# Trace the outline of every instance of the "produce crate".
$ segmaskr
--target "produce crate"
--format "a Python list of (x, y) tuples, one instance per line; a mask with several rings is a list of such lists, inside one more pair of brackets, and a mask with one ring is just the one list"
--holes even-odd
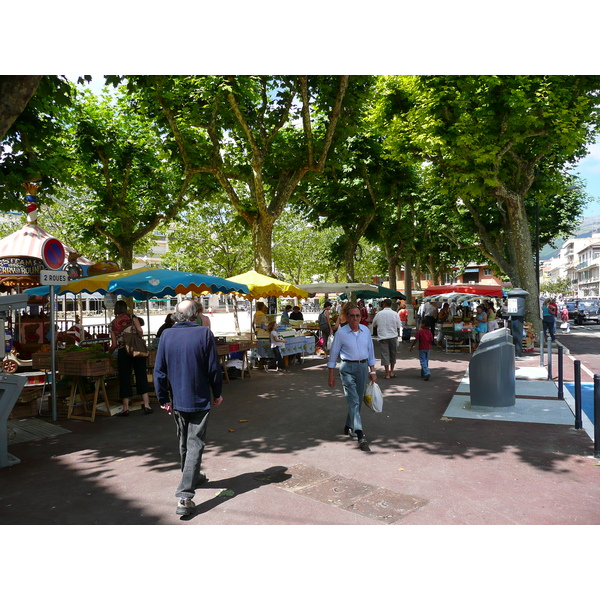
[(105, 375), (113, 371), (111, 364), (110, 358), (98, 358), (89, 360), (71, 357), (66, 358), (62, 358), (58, 362), (58, 370), (61, 375), (82, 376), (88, 377)]
[[(51, 369), (51, 353), (46, 351), (42, 352), (36, 352), (31, 355), (32, 364), (32, 368), (47, 371)], [(57, 363), (60, 358), (70, 354), (62, 351), (56, 353), (56, 357)]]
[(156, 349), (149, 349), (149, 354), (147, 358), (147, 368), (153, 368), (155, 364), (156, 359), (157, 351)]

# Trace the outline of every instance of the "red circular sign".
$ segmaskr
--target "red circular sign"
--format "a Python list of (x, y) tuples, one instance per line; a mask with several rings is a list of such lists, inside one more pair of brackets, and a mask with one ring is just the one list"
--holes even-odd
[(42, 258), (44, 262), (50, 269), (57, 270), (62, 268), (65, 260), (65, 252), (64, 247), (58, 239), (54, 238), (49, 238), (43, 243), (42, 250)]

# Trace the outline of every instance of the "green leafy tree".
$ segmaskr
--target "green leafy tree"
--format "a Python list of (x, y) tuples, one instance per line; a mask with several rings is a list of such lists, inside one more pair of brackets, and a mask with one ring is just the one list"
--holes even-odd
[(301, 286), (302, 283), (312, 283), (315, 276), (324, 281), (336, 280), (339, 275), (336, 264), (331, 262), (329, 249), (340, 233), (340, 229), (330, 228), (323, 228), (307, 219), (296, 207), (289, 206), (275, 225), (273, 233), (273, 257), (276, 273), (285, 279)]
[[(59, 182), (67, 183), (70, 163), (63, 135), (65, 121), (68, 117), (74, 96), (74, 87), (66, 78), (57, 76), (0, 76), (0, 129), (2, 141), (0, 148), (0, 207), (4, 210), (24, 210), (24, 182), (40, 182), (40, 193), (47, 198), (54, 193)], [(4, 129), (10, 120), (10, 125)]]
[(121, 94), (97, 96), (85, 91), (79, 97), (65, 132), (65, 139), (69, 146), (71, 159), (70, 184), (57, 193), (57, 197), (70, 205), (73, 223), (79, 230), (83, 243), (93, 239), (98, 243), (104, 242), (107, 256), (118, 260), (124, 270), (132, 267), (134, 248), (160, 224), (173, 218), (190, 199), (207, 191), (210, 186), (187, 172), (165, 152), (163, 134), (152, 121), (140, 115), (136, 109), (135, 96)]
[(168, 238), (168, 252), (163, 256), (162, 263), (164, 267), (203, 273), (228, 278), (249, 270), (251, 266), (251, 254), (248, 249), (251, 243), (251, 236), (245, 223), (240, 220), (235, 211), (221, 193), (193, 202), (180, 212), (174, 222), (160, 229)]
[(379, 161), (379, 140), (358, 131), (336, 146), (323, 175), (307, 181), (298, 195), (304, 206), (307, 216), (314, 221), (322, 217), (321, 227), (339, 227), (343, 232), (331, 246), (330, 251), (332, 257), (343, 259), (346, 281), (351, 282), (355, 281), (355, 262), (361, 259), (360, 242), (377, 213), (378, 206), (385, 202), (379, 190), (384, 169)]
[(240, 216), (247, 222), (251, 231), (255, 270), (268, 275), (272, 274), (272, 234), (274, 226), (299, 184), (308, 173), (322, 173), (335, 137), (343, 135), (339, 124), (352, 118), (352, 108), (360, 102), (370, 79), (344, 76), (199, 76), (173, 77), (127, 77), (129, 84), (144, 92), (143, 107), (152, 118), (156, 118), (168, 133), (166, 144), (168, 151), (179, 156), (187, 173), (209, 173), (215, 178)]
[[(558, 194), (566, 204), (567, 188), (573, 184), (566, 171), (586, 153), (586, 146), (596, 135), (598, 122), (597, 93), (600, 86), (600, 76), (419, 76), (411, 78), (387, 78), (382, 88), (390, 90), (390, 98), (383, 101), (378, 114), (386, 128), (388, 147), (397, 159), (406, 160), (408, 153), (429, 164), (429, 183), (447, 196), (449, 205), (454, 206), (459, 199), (471, 218), (487, 252), (515, 285), (530, 291), (526, 319), (538, 322), (537, 288), (532, 246), (533, 222), (531, 211), (536, 203), (545, 209), (550, 198)], [(410, 103), (396, 102), (396, 92), (400, 88), (400, 99), (410, 98)]]
[(573, 290), (572, 283), (571, 279), (566, 276), (564, 277), (559, 277), (552, 281), (546, 282), (541, 284), (541, 293), (547, 295), (553, 296), (562, 295), (566, 296), (572, 294)]

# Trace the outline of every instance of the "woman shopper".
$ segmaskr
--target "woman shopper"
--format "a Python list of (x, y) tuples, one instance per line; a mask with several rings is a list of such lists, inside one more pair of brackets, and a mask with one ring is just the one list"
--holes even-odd
[(542, 309), (543, 323), (543, 334), (545, 338), (550, 335), (552, 342), (556, 341), (555, 337), (555, 333), (556, 313), (550, 299), (545, 299)]
[(135, 376), (137, 394), (141, 395), (143, 402), (143, 414), (151, 414), (154, 410), (150, 407), (149, 398), (149, 388), (148, 383), (146, 357), (139, 356), (133, 357), (129, 355), (123, 340), (123, 331), (133, 325), (138, 334), (143, 338), (143, 333), (138, 317), (129, 314), (126, 302), (119, 299), (115, 304), (114, 310), (115, 318), (110, 324), (111, 344), (109, 352), (117, 351), (117, 359), (120, 395), (123, 405), (122, 411), (115, 416), (124, 417), (129, 417), (129, 403), (133, 393), (131, 382), (132, 369)]

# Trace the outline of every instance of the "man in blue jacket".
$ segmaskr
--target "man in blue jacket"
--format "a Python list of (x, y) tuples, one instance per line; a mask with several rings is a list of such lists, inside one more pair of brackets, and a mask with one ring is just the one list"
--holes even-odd
[(196, 323), (198, 312), (197, 304), (190, 300), (184, 300), (177, 305), (174, 315), (175, 325), (161, 334), (154, 370), (154, 383), (157, 396), (162, 408), (175, 418), (181, 458), (182, 477), (175, 494), (178, 499), (176, 514), (191, 515), (195, 507), (193, 500), (196, 488), (206, 481), (206, 477), (200, 471), (210, 408), (222, 404), (222, 373), (214, 337), (210, 329)]

